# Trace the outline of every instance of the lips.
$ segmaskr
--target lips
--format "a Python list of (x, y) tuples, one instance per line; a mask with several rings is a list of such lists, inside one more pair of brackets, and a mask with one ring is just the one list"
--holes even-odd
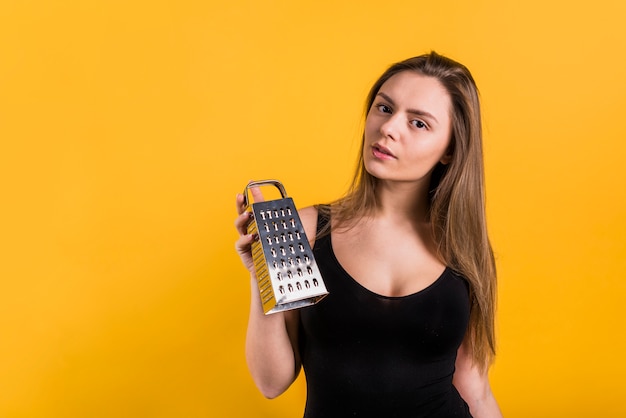
[(375, 157), (383, 159), (394, 159), (396, 158), (394, 154), (387, 148), (379, 144), (374, 144), (372, 147), (372, 151)]

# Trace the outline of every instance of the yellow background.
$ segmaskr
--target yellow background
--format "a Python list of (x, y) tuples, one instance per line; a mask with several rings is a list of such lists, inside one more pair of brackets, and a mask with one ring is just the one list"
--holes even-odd
[(532, 0), (424, 1), (238, 1), (3, 0), (0, 6), (0, 243), (0, 417), (301, 417), (305, 393), (302, 377), (282, 398), (268, 402), (255, 389), (244, 363), (243, 346), (249, 295), (247, 275), (234, 252), (234, 197), (250, 179), (279, 178), (299, 207), (333, 199), (343, 192), (352, 174), (358, 144), (362, 106), (369, 86), (389, 63), (434, 49), (468, 65), (481, 88), (484, 111), (489, 224), (500, 273), (498, 331), (500, 353), (491, 374), (493, 388), (506, 417), (626, 417), (624, 379), (626, 274), (626, 123), (626, 2), (619, 0), (584, 2)]

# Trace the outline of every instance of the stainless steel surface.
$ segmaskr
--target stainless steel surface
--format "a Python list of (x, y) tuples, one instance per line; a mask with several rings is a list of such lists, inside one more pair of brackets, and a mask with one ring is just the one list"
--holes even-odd
[[(328, 294), (293, 201), (288, 197), (282, 184), (276, 180), (264, 180), (249, 183), (244, 190), (244, 202), (252, 212), (254, 216), (248, 227), (248, 234), (258, 233), (259, 239), (252, 244), (252, 251), (258, 284), (264, 311), (267, 314), (309, 306), (316, 303)], [(272, 185), (280, 189), (281, 199), (250, 203), (248, 196), (249, 188)]]

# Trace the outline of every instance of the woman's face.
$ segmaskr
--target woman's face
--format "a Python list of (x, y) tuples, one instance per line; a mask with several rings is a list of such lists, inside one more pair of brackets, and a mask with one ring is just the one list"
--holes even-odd
[(430, 175), (437, 162), (448, 163), (451, 158), (448, 152), (451, 134), (451, 101), (448, 93), (436, 78), (424, 76), (410, 71), (404, 71), (393, 76), (383, 84), (375, 98), (366, 118), (363, 153), (363, 157), (366, 170), (375, 177), (382, 180), (408, 182), (430, 181)]

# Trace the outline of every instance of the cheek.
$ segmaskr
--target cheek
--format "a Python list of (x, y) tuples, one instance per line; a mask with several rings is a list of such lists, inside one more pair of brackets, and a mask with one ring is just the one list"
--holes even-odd
[(451, 135), (447, 132), (440, 132), (433, 142), (433, 152), (437, 154), (441, 158), (447, 153), (450, 147), (451, 141)]
[(439, 138), (436, 140), (430, 141), (426, 143), (418, 141), (414, 141), (411, 145), (411, 153), (416, 159), (425, 163), (434, 164), (442, 159), (447, 153), (449, 141), (445, 138)]
[(372, 118), (368, 117), (365, 122), (364, 133), (365, 138), (371, 138), (375, 130), (374, 125)]

